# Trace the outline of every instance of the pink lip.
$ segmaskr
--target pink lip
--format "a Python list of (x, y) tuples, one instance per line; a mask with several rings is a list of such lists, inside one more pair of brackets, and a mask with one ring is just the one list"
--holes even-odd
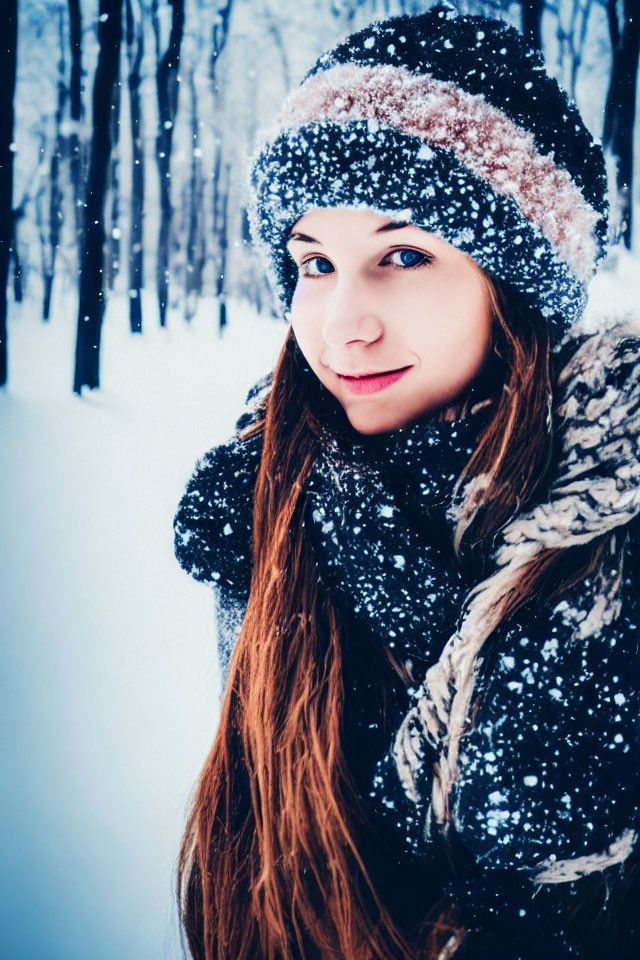
[(357, 376), (352, 376), (337, 374), (338, 377), (346, 383), (351, 392), (358, 394), (367, 394), (379, 391), (389, 386), (401, 378), (412, 367), (405, 367), (405, 368), (384, 373), (373, 372), (368, 374), (361, 374)]

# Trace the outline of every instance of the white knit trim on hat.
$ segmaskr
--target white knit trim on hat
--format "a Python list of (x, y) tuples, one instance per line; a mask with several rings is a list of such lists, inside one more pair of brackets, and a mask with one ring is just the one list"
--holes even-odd
[(315, 74), (290, 93), (266, 138), (276, 137), (282, 130), (297, 128), (311, 121), (329, 120), (346, 123), (356, 120), (376, 120), (401, 132), (419, 137), (427, 144), (448, 150), (466, 167), (489, 184), (496, 193), (513, 198), (526, 218), (537, 227), (583, 283), (591, 276), (597, 259), (598, 247), (594, 228), (601, 216), (587, 201), (567, 170), (557, 166), (552, 153), (545, 155), (539, 152), (532, 133), (518, 125), (481, 95), (466, 93), (453, 82), (439, 80), (428, 74), (416, 74), (403, 67), (341, 64)]

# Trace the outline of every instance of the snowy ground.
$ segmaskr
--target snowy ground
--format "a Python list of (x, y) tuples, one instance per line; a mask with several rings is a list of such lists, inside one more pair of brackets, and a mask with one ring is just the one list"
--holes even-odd
[[(32, 304), (12, 305), (10, 328), (10, 385), (0, 393), (0, 508), (1, 532), (0, 628), (4, 642), (0, 671), (3, 747), (2, 820), (5, 836), (0, 903), (0, 956), (8, 960), (178, 960), (180, 954), (173, 898), (174, 867), (188, 797), (216, 731), (218, 688), (214, 628), (209, 590), (187, 578), (173, 558), (172, 515), (197, 457), (229, 434), (250, 384), (273, 365), (287, 330), (282, 326), (230, 303), (230, 324), (221, 340), (217, 334), (214, 303), (204, 303), (191, 327), (173, 313), (164, 332), (157, 327), (152, 302), (145, 311), (145, 336), (130, 337), (124, 300), (112, 298), (104, 324), (101, 390), (76, 397), (71, 392), (76, 313), (69, 299), (45, 327)], [(593, 293), (593, 319), (602, 310), (623, 310), (640, 303), (639, 260), (623, 255), (614, 270), (603, 270)]]
[(4, 837), (0, 906), (0, 954), (4, 960), (178, 960), (180, 953), (172, 894), (175, 861), (187, 800), (216, 731), (218, 683), (210, 591), (183, 573), (173, 555), (172, 515), (197, 457), (228, 435), (251, 383), (273, 365), (287, 328), (229, 304), (230, 324), (219, 339), (213, 303), (205, 303), (190, 327), (174, 314), (164, 332), (150, 319), (143, 337), (130, 337), (124, 300), (114, 300), (105, 319), (102, 358), (102, 389), (79, 398), (71, 393), (75, 311), (57, 311), (49, 327), (42, 324), (33, 305), (12, 306), (10, 329), (10, 386), (0, 393), (0, 504), (1, 532), (0, 632), (4, 640), (0, 674), (3, 744), (2, 820)]

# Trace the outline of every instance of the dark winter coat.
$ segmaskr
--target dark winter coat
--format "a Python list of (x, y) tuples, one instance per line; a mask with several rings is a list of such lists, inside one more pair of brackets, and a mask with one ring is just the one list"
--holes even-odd
[[(327, 407), (328, 442), (307, 486), (305, 517), (322, 587), (329, 591), (345, 625), (345, 753), (371, 822), (366, 858), (382, 894), (402, 928), (409, 932), (440, 895), (463, 905), (469, 934), (452, 955), (463, 960), (558, 960), (569, 957), (625, 959), (640, 956), (638, 837), (640, 830), (640, 459), (640, 338), (624, 322), (594, 335), (569, 338), (565, 351), (566, 373), (551, 424), (556, 440), (547, 484), (502, 528), (492, 567), (475, 593), (450, 544), (457, 517), (453, 486), (492, 407), (489, 403), (456, 422), (430, 421), (361, 442)], [(193, 577), (214, 587), (223, 685), (249, 596), (252, 490), (261, 450), (261, 434), (238, 440), (270, 385), (269, 374), (250, 393), (233, 437), (199, 459), (175, 516), (175, 549), (179, 562)], [(510, 619), (491, 630), (491, 600), (540, 545), (565, 545), (574, 564), (597, 532), (609, 534), (603, 564), (594, 574), (570, 586), (554, 604), (536, 597)], [(456, 700), (468, 688), (480, 705), (471, 730), (463, 726), (456, 757), (451, 758)], [(415, 683), (407, 687), (384, 659), (383, 645), (388, 643)], [(438, 813), (443, 801), (453, 808), (452, 827), (445, 840)]]

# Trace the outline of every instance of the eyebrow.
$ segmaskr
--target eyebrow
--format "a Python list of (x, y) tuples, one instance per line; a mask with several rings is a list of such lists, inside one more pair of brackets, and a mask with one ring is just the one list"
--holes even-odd
[[(379, 234), (385, 232), (400, 229), (413, 224), (409, 221), (392, 221), (376, 229), (371, 235)], [(303, 233), (295, 232), (291, 232), (287, 239), (287, 243), (293, 240), (304, 242), (308, 242), (322, 244), (320, 241)]]

